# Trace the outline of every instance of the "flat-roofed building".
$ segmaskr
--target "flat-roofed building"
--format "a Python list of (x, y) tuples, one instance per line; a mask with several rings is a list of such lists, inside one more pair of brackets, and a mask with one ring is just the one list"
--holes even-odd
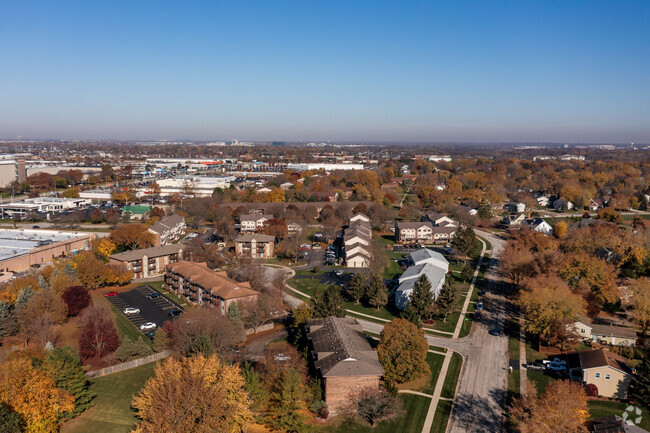
[(184, 256), (185, 245), (181, 244), (172, 244), (152, 247), (143, 249), (132, 250), (121, 253), (111, 255), (108, 263), (118, 265), (125, 265), (127, 269), (133, 271), (134, 275), (134, 279), (147, 278), (165, 274), (166, 265), (182, 260)]
[(17, 202), (8, 203), (4, 204), (0, 204), (0, 211), (3, 218), (23, 217), (29, 214), (37, 214), (44, 215), (48, 217), (52, 214), (68, 210), (81, 208), (91, 204), (93, 200), (82, 198), (69, 198), (47, 197), (38, 197), (36, 198), (30, 198)]

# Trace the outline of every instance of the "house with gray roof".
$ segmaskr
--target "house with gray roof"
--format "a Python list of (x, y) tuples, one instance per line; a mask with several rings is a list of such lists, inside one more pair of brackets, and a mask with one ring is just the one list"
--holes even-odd
[(166, 245), (179, 240), (185, 233), (186, 227), (185, 218), (177, 214), (167, 216), (156, 222), (148, 229), (154, 236), (156, 241), (155, 245)]
[(431, 284), (431, 290), (435, 298), (437, 298), (444, 284), (446, 275), (449, 269), (449, 264), (442, 254), (427, 248), (423, 248), (413, 252), (410, 254), (413, 265), (408, 267), (404, 273), (399, 277), (399, 284), (395, 292), (395, 306), (399, 309), (405, 309), (408, 305), (410, 301), (410, 297), (415, 284), (420, 277), (425, 275)]

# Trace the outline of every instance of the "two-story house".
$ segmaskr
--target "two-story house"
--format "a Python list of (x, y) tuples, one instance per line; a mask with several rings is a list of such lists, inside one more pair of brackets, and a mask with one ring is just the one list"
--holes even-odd
[(395, 225), (395, 240), (399, 243), (432, 243), (434, 239), (433, 234), (434, 228), (431, 222), (427, 221), (422, 221), (420, 222), (397, 222)]

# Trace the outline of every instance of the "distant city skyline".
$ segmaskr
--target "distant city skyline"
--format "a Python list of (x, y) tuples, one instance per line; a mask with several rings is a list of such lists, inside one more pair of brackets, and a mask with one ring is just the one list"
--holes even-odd
[(642, 1), (511, 2), (507, 1), (427, 2), (358, 1), (354, 2), (128, 2), (109, 2), (9, 2), (0, 6), (3, 21), (0, 30), (0, 138), (66, 139), (183, 140), (301, 141), (460, 143), (650, 143), (650, 3)]

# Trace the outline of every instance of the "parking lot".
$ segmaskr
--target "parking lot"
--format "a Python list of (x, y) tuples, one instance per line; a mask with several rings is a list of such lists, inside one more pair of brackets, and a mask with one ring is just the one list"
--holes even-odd
[(157, 297), (148, 299), (148, 295), (159, 292), (146, 285), (142, 285), (128, 292), (120, 293), (115, 296), (106, 297), (123, 315), (125, 308), (130, 307), (139, 309), (140, 313), (124, 315), (125, 317), (139, 329), (142, 324), (149, 322), (156, 323), (157, 327), (161, 327), (165, 321), (173, 319), (168, 314), (169, 310), (176, 308), (182, 310), (181, 307), (161, 294)]

